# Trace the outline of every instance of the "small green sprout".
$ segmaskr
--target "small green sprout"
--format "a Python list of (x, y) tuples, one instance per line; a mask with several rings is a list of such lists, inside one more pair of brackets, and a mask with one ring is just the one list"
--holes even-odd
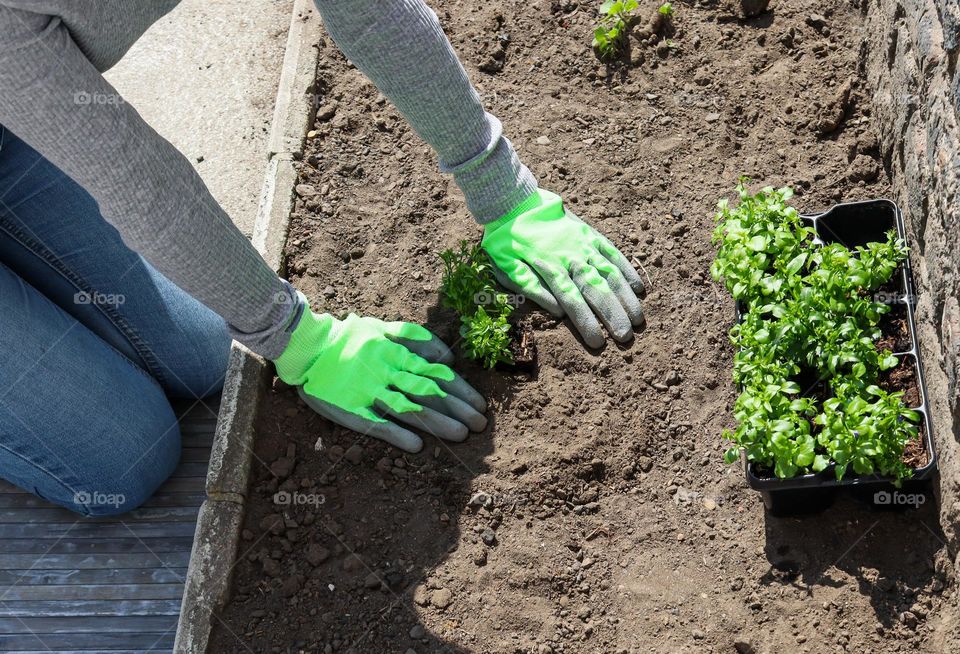
[(668, 18), (672, 18), (675, 12), (672, 2), (665, 2), (661, 4), (658, 10), (659, 14)]
[(439, 255), (444, 265), (441, 289), (444, 305), (455, 310), (461, 319), (460, 335), (464, 340), (464, 351), (469, 358), (479, 361), (487, 368), (493, 368), (498, 362), (513, 363), (510, 347), (511, 342), (509, 318), (513, 308), (505, 294), (497, 290), (491, 263), (487, 255), (478, 244), (471, 245), (466, 241), (461, 241), (459, 251), (448, 249)]
[(597, 51), (602, 59), (612, 59), (622, 52), (625, 44), (628, 27), (637, 19), (632, 13), (639, 8), (638, 0), (608, 0), (599, 7), (600, 17), (594, 33), (593, 46)]

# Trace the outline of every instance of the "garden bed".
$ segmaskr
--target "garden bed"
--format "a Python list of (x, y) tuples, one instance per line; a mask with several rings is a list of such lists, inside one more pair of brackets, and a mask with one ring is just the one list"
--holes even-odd
[[(537, 365), (533, 374), (484, 369), (459, 355), (457, 367), (490, 401), (491, 427), (458, 446), (429, 439), (422, 454), (409, 456), (339, 428), (309, 412), (292, 389), (276, 384), (260, 414), (254, 468), (231, 600), (219, 615), (214, 651), (590, 653), (665, 651), (946, 651), (939, 619), (953, 592), (932, 502), (897, 513), (872, 514), (870, 505), (846, 497), (812, 520), (781, 519), (768, 515), (738, 469), (721, 461), (736, 392), (728, 380), (733, 353), (727, 339), (734, 304), (709, 275), (714, 207), (744, 172), (758, 185), (794, 186), (797, 206), (811, 214), (843, 201), (884, 197), (890, 192), (871, 125), (868, 91), (859, 78), (860, 13), (846, 2), (825, 7), (812, 1), (784, 0), (753, 20), (740, 21), (716, 2), (676, 3), (672, 47), (659, 41), (634, 49), (632, 67), (602, 65), (591, 52), (593, 5), (574, 2), (467, 3), (431, 1), (484, 98), (544, 187), (562, 194), (574, 211), (606, 233), (639, 268), (650, 288), (644, 304), (647, 326), (630, 346), (587, 352), (569, 327), (526, 304), (518, 310), (536, 336)], [(422, 322), (451, 343), (457, 341), (458, 319), (440, 303), (440, 252), (479, 235), (451, 181), (437, 173), (434, 157), (387, 102), (327, 43), (322, 50), (317, 88), (322, 108), (300, 170), (303, 193), (292, 220), (287, 249), (289, 276), (318, 309)]]

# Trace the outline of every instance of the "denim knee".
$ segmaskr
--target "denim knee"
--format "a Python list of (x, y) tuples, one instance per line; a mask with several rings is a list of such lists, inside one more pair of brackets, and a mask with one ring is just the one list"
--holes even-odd
[(170, 477), (179, 463), (181, 452), (181, 433), (176, 417), (166, 397), (154, 383), (156, 391), (145, 398), (143, 404), (130, 408), (117, 408), (127, 414), (117, 420), (126, 428), (103, 447), (100, 462), (95, 462), (73, 486), (73, 495), (67, 508), (86, 515), (101, 516), (123, 514), (139, 507)]
[(91, 485), (95, 487), (81, 489), (74, 492), (73, 499), (73, 510), (89, 516), (102, 516), (117, 515), (129, 512), (143, 505), (172, 474), (178, 465), (181, 450), (179, 427), (175, 427), (164, 434), (159, 435), (156, 444), (138, 460), (129, 461), (127, 472), (118, 478), (101, 481)]

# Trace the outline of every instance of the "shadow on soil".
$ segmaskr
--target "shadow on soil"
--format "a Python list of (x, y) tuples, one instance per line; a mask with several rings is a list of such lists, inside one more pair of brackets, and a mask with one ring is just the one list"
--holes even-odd
[(798, 517), (776, 517), (765, 513), (766, 555), (771, 567), (761, 580), (766, 585), (789, 585), (812, 593), (817, 586), (840, 587), (845, 581), (831, 576), (832, 570), (838, 569), (856, 579), (858, 593), (869, 598), (878, 622), (886, 628), (894, 625), (913, 602), (913, 597), (936, 581), (935, 555), (944, 545), (935, 504), (929, 495), (922, 506), (893, 510), (877, 510), (852, 497), (842, 495), (832, 507), (821, 513)]
[[(378, 441), (340, 428), (310, 411), (291, 388), (280, 385), (267, 392), (259, 412), (256, 446), (247, 508), (230, 600), (220, 613), (212, 643), (211, 652), (255, 651), (380, 652), (408, 650), (470, 654), (433, 636), (420, 619), (421, 612), (438, 612), (462, 590), (435, 573), (462, 542), (483, 551), (482, 534), (462, 534), (458, 519), (480, 508), (471, 506), (471, 480), (488, 470), (485, 458), (491, 454), (495, 412), (488, 412), (490, 422), (485, 432), (472, 434), (465, 443), (447, 443), (421, 433), (425, 446), (419, 454), (405, 454)], [(510, 403), (511, 381), (502, 374), (487, 375), (476, 366), (457, 364), (459, 369), (500, 411)], [(448, 320), (453, 313), (436, 308), (426, 326), (449, 342), (455, 330)], [(323, 497), (322, 503), (277, 505), (276, 498), (281, 493)]]

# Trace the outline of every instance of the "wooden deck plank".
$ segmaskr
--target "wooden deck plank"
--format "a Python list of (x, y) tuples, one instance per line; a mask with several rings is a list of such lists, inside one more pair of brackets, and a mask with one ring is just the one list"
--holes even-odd
[(129, 616), (137, 617), (156, 616), (178, 616), (180, 608), (180, 598), (167, 599), (128, 600), (124, 599), (100, 600), (50, 601), (24, 601), (14, 602), (0, 601), (0, 620), (7, 618), (81, 618), (114, 617), (119, 619)]
[[(113, 516), (84, 517), (80, 519), (81, 524), (106, 524), (162, 522), (197, 522), (198, 507), (169, 506), (170, 507), (142, 507), (121, 515)], [(76, 521), (78, 516), (66, 508), (43, 506), (23, 508), (0, 508), (0, 533), (6, 534), (6, 529), (9, 524), (25, 524), (70, 523)]]
[(49, 585), (55, 586), (84, 585), (94, 586), (105, 585), (120, 585), (135, 584), (139, 585), (180, 584), (184, 580), (187, 571), (187, 567), (177, 568), (146, 567), (148, 568), (68, 569), (0, 570), (0, 585), (34, 587)]
[(3, 526), (3, 537), (18, 539), (49, 539), (54, 540), (68, 537), (74, 539), (89, 538), (93, 539), (110, 538), (125, 538), (144, 539), (162, 537), (193, 537), (195, 522), (160, 522), (154, 523), (144, 522), (101, 523), (80, 521), (71, 523), (7, 524)]
[(190, 553), (184, 550), (183, 552), (156, 552), (156, 555), (148, 553), (91, 554), (87, 555), (55, 554), (39, 556), (32, 554), (5, 554), (0, 551), (0, 569), (11, 571), (20, 570), (70, 569), (150, 568), (166, 567), (171, 568), (184, 568), (188, 565)]
[(74, 636), (82, 634), (100, 635), (113, 634), (125, 634), (162, 633), (167, 629), (176, 627), (177, 615), (153, 615), (151, 616), (120, 616), (40, 617), (33, 616), (19, 617), (0, 617), (0, 633), (9, 635), (24, 634), (33, 634), (42, 638), (46, 635), (67, 635)]
[(15, 604), (61, 600), (57, 603), (73, 606), (81, 601), (126, 600), (180, 600), (183, 592), (183, 576), (165, 584), (155, 583), (143, 583), (123, 584), (115, 583), (60, 585), (29, 585), (19, 584), (7, 586), (0, 586), (0, 603), (10, 608)]
[(34, 634), (12, 634), (0, 633), (0, 652), (18, 652), (38, 650), (47, 654), (51, 652), (78, 651), (95, 652), (99, 654), (112, 653), (117, 650), (131, 650), (135, 652), (171, 652), (173, 646), (176, 628), (157, 632), (124, 633), (112, 633), (108, 632), (96, 633)]
[(123, 515), (86, 518), (51, 504), (0, 479), (0, 652), (77, 654), (165, 652), (172, 650), (198, 511), (205, 498), (205, 478), (216, 426), (217, 403), (210, 407), (184, 401), (175, 407), (181, 420), (183, 454), (176, 472), (143, 507)]
[[(147, 500), (140, 508), (181, 507), (199, 507), (206, 498), (205, 492), (198, 491), (196, 492), (183, 492), (160, 494), (156, 494)], [(26, 493), (0, 492), (0, 509), (57, 508), (41, 498)]]

